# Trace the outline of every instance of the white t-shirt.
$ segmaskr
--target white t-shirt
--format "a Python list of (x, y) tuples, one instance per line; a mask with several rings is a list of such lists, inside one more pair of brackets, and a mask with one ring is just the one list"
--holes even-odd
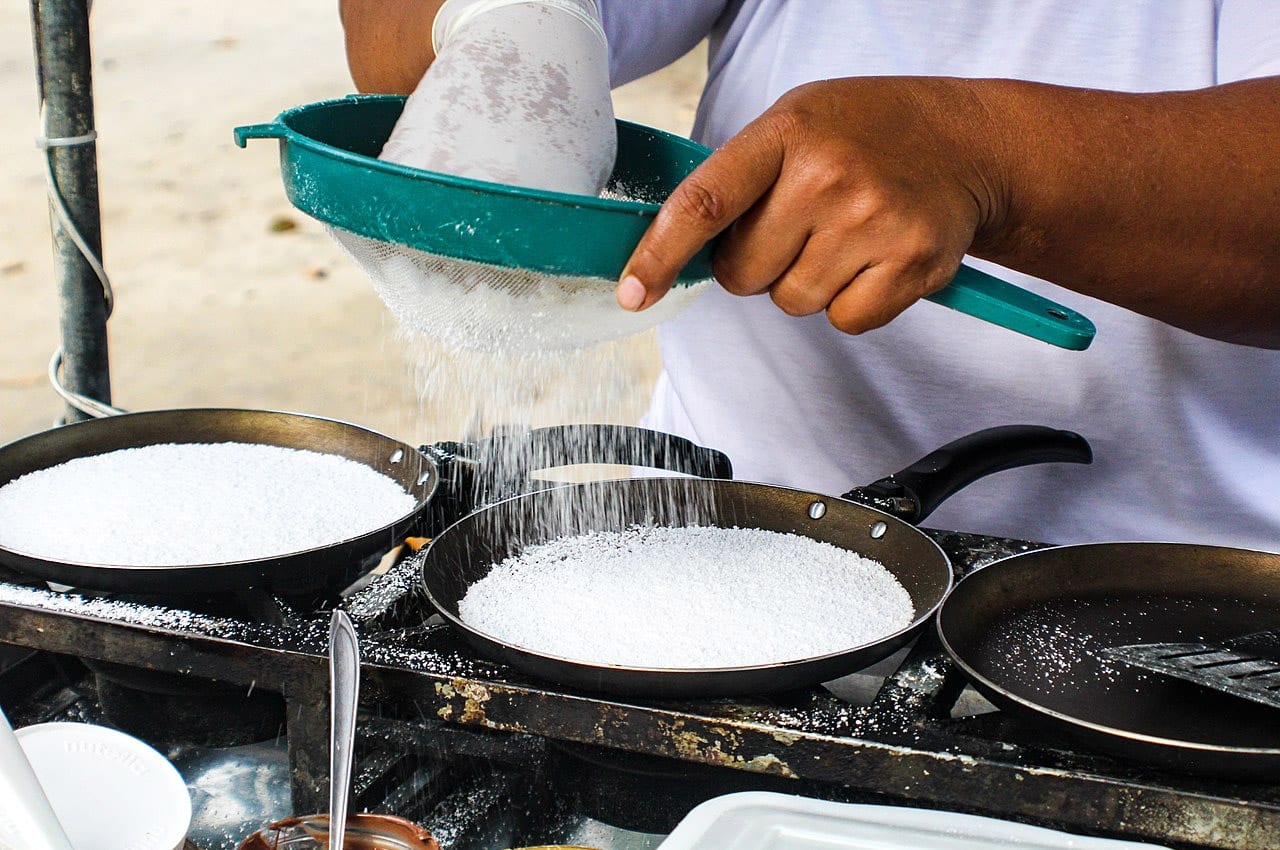
[[(1097, 339), (1086, 353), (1064, 351), (923, 301), (884, 328), (855, 338), (832, 329), (824, 315), (788, 318), (766, 297), (736, 298), (716, 288), (660, 331), (664, 366), (646, 423), (728, 452), (738, 477), (835, 494), (887, 474), (957, 436), (992, 425), (1030, 423), (1076, 430), (1092, 442), (1093, 466), (1052, 464), (998, 473), (955, 495), (926, 522), (932, 526), (1066, 543), (1115, 540), (1191, 541), (1280, 551), (1280, 353), (1212, 341), (1008, 270), (968, 261), (1079, 311), (1097, 323)], [(1013, 78), (1125, 91), (1189, 89), (1280, 72), (1280, 5), (1270, 0), (958, 0), (942, 3), (925, 0), (600, 0), (617, 84), (669, 64), (709, 34), (709, 76), (694, 134), (708, 145), (719, 145), (795, 85), (819, 79), (858, 75), (934, 75)]]

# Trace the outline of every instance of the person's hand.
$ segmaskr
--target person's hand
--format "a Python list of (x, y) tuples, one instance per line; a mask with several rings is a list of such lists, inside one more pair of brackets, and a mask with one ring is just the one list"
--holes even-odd
[(685, 263), (710, 239), (725, 230), (714, 256), (714, 276), (727, 291), (742, 296), (768, 292), (778, 307), (794, 317), (825, 311), (832, 325), (847, 333), (859, 333), (885, 324), (922, 297), (948, 285), (979, 230), (998, 214), (1000, 190), (986, 134), (987, 113), (961, 79), (855, 78), (811, 83), (793, 90), (711, 156), (675, 189), (634, 251), (616, 291), (619, 304), (628, 310), (642, 310), (662, 298)]

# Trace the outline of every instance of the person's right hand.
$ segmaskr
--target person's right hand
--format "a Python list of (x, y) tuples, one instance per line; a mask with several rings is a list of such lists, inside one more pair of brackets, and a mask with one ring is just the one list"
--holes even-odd
[(629, 310), (645, 309), (663, 296), (684, 264), (710, 239), (723, 232), (712, 265), (718, 282), (732, 294), (751, 295), (767, 292), (780, 309), (796, 317), (825, 311), (833, 326), (856, 334), (883, 325), (919, 299), (948, 285), (981, 225), (1000, 212), (990, 153), (970, 141), (982, 137), (983, 109), (963, 81), (921, 78), (851, 78), (813, 83), (794, 89), (707, 159), (670, 196), (633, 253), (617, 290), (618, 303)]

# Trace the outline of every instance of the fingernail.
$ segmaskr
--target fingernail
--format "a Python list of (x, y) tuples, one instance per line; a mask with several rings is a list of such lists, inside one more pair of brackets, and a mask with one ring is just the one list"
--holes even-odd
[(616, 299), (619, 305), (624, 309), (631, 311), (639, 310), (647, 295), (647, 291), (639, 279), (633, 275), (626, 275), (619, 283), (616, 289)]

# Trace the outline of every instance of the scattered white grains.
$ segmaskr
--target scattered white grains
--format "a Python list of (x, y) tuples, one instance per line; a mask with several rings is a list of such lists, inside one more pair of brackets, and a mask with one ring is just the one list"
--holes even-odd
[(649, 527), (568, 537), (533, 546), (501, 563), (468, 590), (459, 607), (462, 621), (495, 638), (536, 652), (589, 663), (668, 669), (754, 666), (816, 657), (873, 642), (908, 626), (915, 613), (909, 596), (892, 574), (879, 563), (821, 541), (757, 529), (702, 527)]
[(361, 463), (340, 456), (273, 446), (236, 443), (196, 444), (151, 445), (80, 458), (25, 475), (0, 487), (0, 546), (49, 560), (92, 564), (142, 566), (188, 565), (258, 559), (324, 546), (371, 532), (412, 512), (416, 501), (396, 481)]

